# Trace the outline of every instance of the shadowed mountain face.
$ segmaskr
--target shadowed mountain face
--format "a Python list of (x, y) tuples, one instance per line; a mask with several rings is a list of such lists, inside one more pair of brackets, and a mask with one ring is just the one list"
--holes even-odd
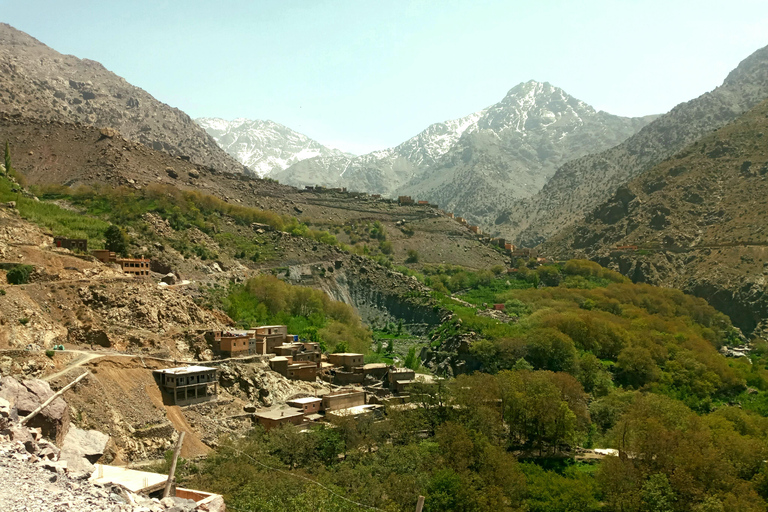
[(613, 146), (636, 132), (649, 122), (650, 118), (627, 119), (597, 111), (550, 84), (531, 81), (514, 87), (502, 101), (488, 108), (460, 119), (435, 124), (396, 147), (356, 157), (320, 157), (304, 160), (273, 176), (282, 182), (297, 185), (320, 184), (389, 195), (408, 195), (429, 200), (478, 222), (496, 219), (501, 208), (512, 198), (529, 196), (539, 190), (559, 165), (570, 159)]
[(126, 138), (164, 152), (219, 171), (241, 173), (245, 168), (224, 152), (211, 137), (186, 114), (157, 100), (144, 90), (133, 86), (97, 62), (59, 53), (26, 34), (6, 24), (0, 24), (0, 112), (35, 119), (43, 122), (50, 121), (70, 122), (115, 129)]
[(339, 157), (353, 157), (342, 151), (324, 146), (318, 142), (281, 124), (270, 121), (241, 119), (230, 121), (217, 118), (201, 118), (195, 120), (229, 154), (261, 177), (267, 177), (277, 173), (300, 161), (316, 157), (330, 158)]
[(518, 240), (519, 244), (532, 246), (545, 240), (562, 228), (578, 220), (606, 199), (622, 185), (706, 134), (725, 125), (768, 97), (768, 46), (756, 52), (746, 59), (727, 77), (722, 86), (695, 99), (679, 105), (616, 147), (571, 161), (560, 167), (539, 193), (527, 199), (517, 201), (496, 219), (494, 229), (507, 238)]
[[(768, 99), (733, 122), (695, 142), (619, 189), (609, 200), (601, 204), (583, 220), (555, 235), (540, 247), (545, 253), (558, 257), (587, 257), (614, 268), (636, 281), (677, 288), (702, 297), (732, 318), (734, 323), (749, 333), (766, 329), (764, 318), (768, 318), (768, 297), (765, 293), (768, 271), (768, 173)], [(618, 248), (637, 245), (637, 250)]]

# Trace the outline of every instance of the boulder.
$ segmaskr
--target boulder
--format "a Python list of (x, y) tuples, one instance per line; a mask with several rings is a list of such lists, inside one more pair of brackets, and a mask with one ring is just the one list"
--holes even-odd
[(199, 178), (200, 175), (198, 171), (194, 170), (189, 170), (188, 173), (189, 177), (192, 178)]
[(165, 283), (169, 285), (175, 285), (177, 281), (176, 277), (173, 273), (169, 273), (167, 274), (161, 278), (161, 282)]
[(166, 174), (173, 179), (174, 179), (178, 178), (178, 174), (173, 168), (169, 167), (165, 169)]
[(72, 427), (67, 434), (62, 445), (61, 451), (59, 456), (61, 460), (66, 460), (68, 465), (67, 470), (71, 473), (77, 473), (86, 472), (91, 473), (96, 469), (93, 465), (103, 454), (109, 441), (109, 436), (98, 431), (92, 430), (83, 430), (76, 427)]
[(118, 133), (115, 129), (107, 127), (105, 127), (100, 129), (100, 133), (103, 139), (104, 138), (113, 138), (118, 135)]
[[(18, 415), (23, 417), (29, 414), (55, 393), (48, 383), (37, 379), (28, 379), (21, 383), (11, 377), (3, 377), (0, 381), (0, 397), (8, 401), (18, 411)], [(54, 401), (28, 422), (27, 426), (31, 428), (39, 427), (43, 435), (59, 443), (63, 442), (63, 438), (69, 427), (70, 419), (68, 406), (62, 397), (57, 397)]]

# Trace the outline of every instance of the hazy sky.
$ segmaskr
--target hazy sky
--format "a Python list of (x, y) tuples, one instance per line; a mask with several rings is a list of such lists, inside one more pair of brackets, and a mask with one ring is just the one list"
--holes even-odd
[(462, 0), (285, 0), (219, 1), (0, 0), (0, 19), (33, 36), (58, 51), (95, 60), (161, 100), (196, 117), (272, 119), (327, 144), (357, 153), (396, 145), (435, 122), (460, 117), (499, 101), (514, 84), (531, 79), (549, 82), (602, 111), (629, 116), (659, 113), (716, 87), (741, 60), (768, 43), (768, 0), (693, 1), (683, 0)]

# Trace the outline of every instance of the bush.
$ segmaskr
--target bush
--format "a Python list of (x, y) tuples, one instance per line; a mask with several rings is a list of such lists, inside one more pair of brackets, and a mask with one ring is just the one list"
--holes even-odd
[(6, 277), (9, 284), (19, 285), (28, 283), (30, 275), (34, 269), (34, 267), (30, 265), (17, 265), (8, 271)]
[(25, 317), (23, 317), (18, 320), (21, 325), (26, 325), (29, 323), (30, 319), (31, 318)]
[(419, 253), (414, 249), (408, 249), (407, 254), (406, 264), (407, 263), (418, 263), (419, 259)]
[(46, 349), (45, 354), (48, 358), (53, 358), (55, 354), (55, 351), (53, 350), (47, 350)]

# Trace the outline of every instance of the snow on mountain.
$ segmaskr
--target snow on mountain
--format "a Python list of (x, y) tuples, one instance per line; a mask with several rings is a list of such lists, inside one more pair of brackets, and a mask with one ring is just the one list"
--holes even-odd
[(229, 154), (245, 165), (253, 172), (261, 177), (269, 176), (303, 160), (318, 157), (344, 157), (348, 155), (342, 151), (324, 146), (310, 138), (278, 123), (267, 120), (252, 120), (241, 118), (230, 121), (218, 118), (200, 118), (195, 121)]
[(569, 159), (616, 145), (643, 127), (650, 120), (622, 118), (601, 112), (548, 83), (530, 81), (517, 85), (498, 103), (462, 118), (434, 124), (398, 146), (351, 158), (339, 157), (321, 157), (304, 160), (274, 174), (281, 182), (298, 186), (318, 184), (392, 196), (402, 194), (417, 196), (469, 215), (476, 213), (475, 219), (479, 222), (492, 216), (496, 206), (487, 203), (506, 204), (510, 197), (525, 197), (537, 192), (560, 164)]

